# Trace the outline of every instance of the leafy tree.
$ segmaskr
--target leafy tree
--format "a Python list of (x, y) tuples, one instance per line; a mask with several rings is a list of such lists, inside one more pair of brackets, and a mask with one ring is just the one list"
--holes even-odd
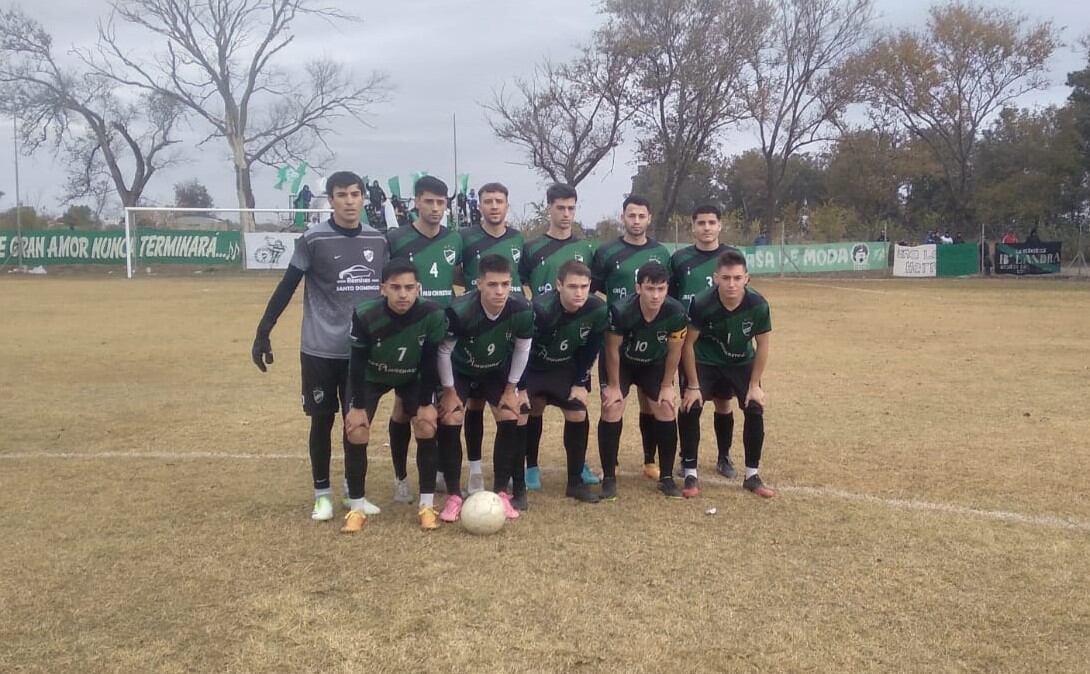
[(206, 187), (195, 178), (190, 180), (174, 184), (175, 200), (175, 206), (189, 208), (212, 208), (215, 204)]

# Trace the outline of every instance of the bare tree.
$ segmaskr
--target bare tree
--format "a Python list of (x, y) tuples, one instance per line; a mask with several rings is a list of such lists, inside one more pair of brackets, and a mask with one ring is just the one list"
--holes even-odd
[(625, 103), (639, 132), (638, 153), (643, 162), (661, 165), (665, 171), (661, 196), (662, 212), (656, 215), (655, 222), (664, 226), (675, 208), (678, 192), (695, 162), (717, 146), (719, 133), (739, 120), (743, 113), (740, 101), (746, 59), (757, 47), (766, 29), (769, 13), (764, 0), (605, 0), (603, 8), (609, 19), (596, 36), (599, 50), (627, 60), (633, 72)]
[[(334, 22), (355, 21), (354, 16), (305, 0), (113, 0), (111, 19), (100, 25), (100, 52), (84, 56), (97, 72), (117, 82), (169, 97), (193, 112), (213, 129), (205, 141), (218, 136), (226, 141), (234, 168), (239, 208), (255, 207), (251, 176), (254, 164), (272, 166), (304, 159), (319, 146), (330, 153), (325, 141), (334, 121), (347, 115), (359, 119), (369, 106), (384, 99), (385, 77), (373, 72), (363, 84), (356, 84), (342, 64), (327, 59), (307, 62), (301, 75), (294, 77), (277, 64), (293, 40), (295, 20), (307, 16)], [(145, 30), (167, 45), (165, 50), (150, 60), (141, 60), (116, 33), (117, 20)], [(253, 218), (242, 219), (252, 229)]]
[(178, 142), (171, 137), (181, 119), (182, 109), (168, 99), (149, 93), (130, 103), (123, 102), (114, 92), (113, 83), (99, 75), (62, 66), (52, 51), (52, 38), (38, 22), (16, 9), (0, 10), (0, 95), (19, 118), (23, 148), (30, 155), (49, 141), (65, 153), (70, 170), (63, 200), (67, 202), (89, 197), (95, 200), (99, 213), (111, 193), (115, 191), (123, 206), (136, 206), (153, 174), (178, 160), (166, 149)]
[(983, 126), (995, 112), (1024, 93), (1047, 86), (1046, 63), (1058, 44), (1058, 33), (1050, 22), (1035, 23), (1006, 9), (990, 8), (956, 1), (932, 7), (925, 31), (904, 30), (895, 35), (879, 38), (856, 64), (865, 84), (867, 97), (881, 113), (892, 113), (909, 132), (928, 146), (940, 167), (957, 223), (964, 228), (975, 223), (972, 161), (974, 149)]
[(515, 79), (516, 96), (508, 97), (504, 89), (494, 93), (491, 104), (483, 106), (489, 113), (488, 121), (497, 137), (524, 148), (529, 165), (551, 181), (577, 185), (591, 173), (599, 163), (622, 142), (622, 128), (629, 116), (622, 105), (627, 76), (625, 59), (588, 48), (572, 63), (558, 65), (548, 61), (538, 66), (533, 79)]
[(748, 61), (750, 79), (744, 93), (747, 115), (756, 126), (765, 163), (765, 225), (771, 233), (778, 209), (781, 190), (789, 159), (806, 146), (829, 140), (828, 132), (836, 127), (843, 112), (858, 96), (859, 87), (851, 69), (844, 67), (863, 45), (871, 13), (871, 0), (775, 0), (774, 18), (767, 39), (757, 46)]

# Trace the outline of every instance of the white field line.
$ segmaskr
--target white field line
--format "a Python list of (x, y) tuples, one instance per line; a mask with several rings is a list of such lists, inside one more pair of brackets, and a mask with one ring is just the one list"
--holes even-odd
[(778, 279), (778, 281), (784, 283), (801, 285), (815, 287), (819, 287), (858, 292), (876, 294), (887, 294), (889, 291), (862, 288), (858, 288), (842, 286), (819, 282), (787, 279)]
[[(969, 518), (983, 519), (1025, 525), (1032, 527), (1090, 532), (1090, 522), (1050, 515), (1033, 515), (1009, 511), (979, 509), (947, 503), (881, 497), (829, 488), (781, 484), (776, 486), (779, 491), (804, 497), (830, 499), (865, 503), (894, 509), (935, 512)], [(72, 460), (130, 459), (135, 460), (289, 460), (300, 461), (309, 460), (305, 451), (293, 454), (272, 453), (186, 452), (109, 452), (87, 453), (63, 452), (32, 452), (0, 453), (0, 459), (15, 460), (63, 459)], [(735, 483), (717, 476), (701, 479), (702, 486), (726, 487)], [(369, 463), (390, 463), (389, 458), (368, 456)], [(564, 470), (559, 467), (544, 467), (542, 472), (559, 474)], [(631, 477), (643, 474), (635, 471), (618, 471), (621, 476)], [(334, 451), (334, 459), (340, 459)]]

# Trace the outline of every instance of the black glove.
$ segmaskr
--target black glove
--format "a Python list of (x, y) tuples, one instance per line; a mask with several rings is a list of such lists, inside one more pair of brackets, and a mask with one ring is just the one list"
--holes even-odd
[(252, 348), (252, 359), (255, 365), (263, 372), (267, 371), (266, 364), (271, 365), (274, 361), (270, 340), (268, 334), (259, 332), (255, 338)]

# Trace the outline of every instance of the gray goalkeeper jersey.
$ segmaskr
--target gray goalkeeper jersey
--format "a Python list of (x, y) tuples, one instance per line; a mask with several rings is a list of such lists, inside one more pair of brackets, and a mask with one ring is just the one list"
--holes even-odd
[(311, 226), (297, 241), (290, 264), (305, 273), (304, 305), (301, 338), (301, 351), (312, 356), (335, 359), (348, 359), (350, 355), (350, 335), (353, 311), (361, 301), (379, 295), (382, 269), (387, 257), (386, 239), (380, 232), (365, 224), (350, 234), (327, 221)]

